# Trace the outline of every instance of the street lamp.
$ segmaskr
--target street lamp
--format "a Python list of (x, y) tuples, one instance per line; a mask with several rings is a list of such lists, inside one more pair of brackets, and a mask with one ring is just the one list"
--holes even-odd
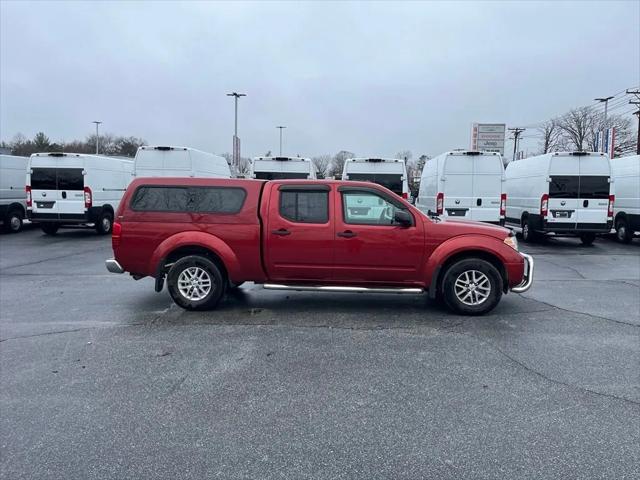
[(280, 132), (279, 136), (280, 138), (280, 146), (279, 150), (280, 152), (280, 156), (282, 156), (282, 139), (283, 129), (288, 128), (285, 126), (279, 126), (275, 127), (278, 128)]
[(96, 126), (96, 155), (99, 154), (99, 125), (104, 122), (100, 121), (92, 121)]
[(235, 115), (234, 130), (233, 153), (233, 162), (236, 167), (239, 163), (240, 151), (238, 143), (238, 99), (241, 97), (246, 96), (246, 94), (233, 92), (225, 95), (234, 97), (235, 103)]
[(594, 99), (594, 100), (604, 104), (604, 128), (606, 128), (607, 119), (608, 107), (608, 101), (614, 98), (613, 96), (609, 96), (607, 97)]

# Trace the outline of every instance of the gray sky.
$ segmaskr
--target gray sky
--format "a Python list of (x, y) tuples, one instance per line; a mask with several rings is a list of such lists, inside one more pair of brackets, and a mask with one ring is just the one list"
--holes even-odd
[(55, 141), (82, 138), (92, 133), (92, 120), (103, 120), (103, 132), (144, 137), (149, 143), (183, 145), (219, 153), (231, 150), (233, 127), (233, 101), (224, 94), (233, 90), (249, 94), (240, 101), (239, 126), (243, 156), (259, 155), (278, 148), (278, 125), (285, 125), (285, 153), (309, 156), (346, 149), (361, 155), (389, 156), (403, 149), (434, 155), (448, 149), (468, 146), (472, 121), (504, 122), (511, 126), (532, 124), (640, 83), (640, 2), (541, 2), (327, 3), (253, 3), (51, 2), (29, 3), (2, 0), (0, 8), (0, 136), (9, 141), (18, 131), (30, 137), (42, 130)]

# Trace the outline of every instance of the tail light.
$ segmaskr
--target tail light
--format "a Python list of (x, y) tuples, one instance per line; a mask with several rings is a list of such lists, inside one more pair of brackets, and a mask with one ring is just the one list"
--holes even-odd
[(408, 193), (404, 192), (403, 192), (401, 196), (402, 196), (402, 198), (406, 200), (407, 198), (408, 200)]
[(25, 187), (26, 192), (27, 200), (26, 198), (27, 207), (31, 208), (32, 206), (32, 192), (30, 184)]
[(540, 214), (542, 217), (546, 217), (548, 213), (548, 208), (549, 198), (548, 194), (543, 194), (541, 198), (540, 207)]
[(440, 216), (443, 212), (444, 208), (444, 193), (440, 192), (437, 194), (436, 201), (436, 214)]
[(114, 222), (112, 228), (112, 247), (116, 247), (120, 245), (122, 226), (119, 222)]
[(506, 207), (507, 197), (506, 193), (502, 193), (501, 195), (500, 204), (500, 217), (503, 218), (506, 216)]
[(611, 220), (613, 218), (614, 208), (615, 195), (609, 195), (608, 210), (608, 216)]
[(84, 187), (84, 205), (86, 209), (88, 209), (92, 207), (92, 192), (90, 188), (88, 187)]

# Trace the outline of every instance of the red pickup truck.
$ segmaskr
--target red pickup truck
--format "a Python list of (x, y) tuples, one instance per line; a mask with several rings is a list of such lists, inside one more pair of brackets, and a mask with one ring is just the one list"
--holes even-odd
[(112, 242), (115, 258), (106, 261), (107, 270), (114, 273), (128, 272), (136, 279), (148, 276), (155, 277), (156, 291), (161, 291), (166, 278), (170, 295), (179, 306), (192, 310), (214, 308), (227, 289), (250, 280), (269, 289), (423, 294), (442, 299), (454, 312), (471, 315), (486, 313), (496, 306), (504, 292), (525, 292), (532, 284), (534, 263), (531, 257), (518, 252), (515, 236), (507, 229), (486, 224), (443, 221), (426, 215), (387, 189), (373, 183), (323, 180), (288, 180), (274, 181), (190, 178), (138, 178), (130, 184), (118, 208), (112, 234)]

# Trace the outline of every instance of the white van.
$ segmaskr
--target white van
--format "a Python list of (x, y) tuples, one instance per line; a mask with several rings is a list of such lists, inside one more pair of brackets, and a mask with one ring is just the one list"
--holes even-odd
[(383, 186), (405, 199), (408, 199), (409, 188), (408, 187), (408, 179), (405, 162), (401, 159), (373, 158), (352, 158), (345, 161), (342, 174), (342, 180), (363, 181), (369, 181)]
[(292, 157), (255, 157), (251, 163), (250, 178), (269, 180), (288, 179), (316, 179), (316, 171), (312, 161), (308, 158)]
[(64, 153), (35, 153), (30, 158), (26, 178), (26, 184), (28, 216), (31, 220), (39, 222), (43, 231), (51, 235), (55, 234), (62, 225), (93, 225), (99, 234), (109, 234), (112, 229), (114, 214), (125, 191), (132, 178), (133, 161), (120, 158), (84, 154)]
[(27, 197), (25, 187), (25, 176), (29, 159), (26, 157), (7, 155), (0, 155), (0, 220), (3, 225), (3, 229), (8, 232), (17, 232), (22, 229), (23, 219), (26, 218), (26, 203)]
[(508, 197), (506, 219), (508, 225), (522, 228), (522, 236), (525, 241), (533, 241), (540, 234), (550, 232), (560, 235), (578, 235), (586, 246), (591, 244), (598, 233), (608, 233), (611, 229), (613, 221), (613, 183), (611, 183), (611, 169), (609, 157), (603, 153), (581, 152), (555, 152), (510, 162), (506, 169), (506, 192)]
[(614, 180), (615, 193), (614, 212), (614, 223), (617, 239), (623, 243), (627, 243), (631, 241), (635, 232), (640, 231), (640, 155), (636, 155), (627, 157), (611, 159), (612, 176)]
[(186, 177), (209, 178), (231, 178), (230, 168), (225, 158), (220, 156), (187, 147), (165, 146), (140, 146), (137, 151), (134, 162), (134, 177)]
[(425, 214), (431, 212), (451, 220), (472, 220), (504, 225), (507, 197), (504, 191), (504, 169), (502, 157), (499, 153), (474, 151), (449, 151), (427, 161), (422, 172), (418, 197), (416, 205)]

